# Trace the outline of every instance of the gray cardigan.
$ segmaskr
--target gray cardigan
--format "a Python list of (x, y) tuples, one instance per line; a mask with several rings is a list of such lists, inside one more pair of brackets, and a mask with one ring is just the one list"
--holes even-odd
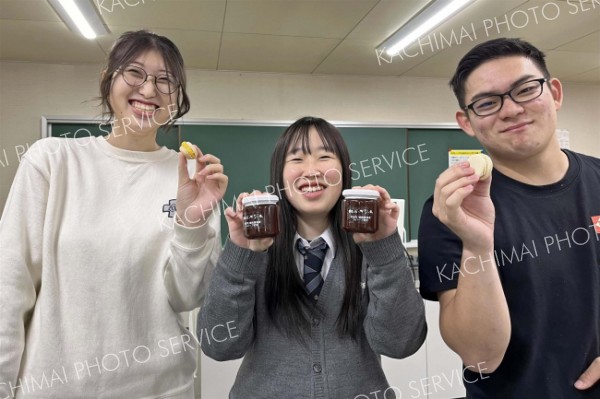
[(207, 356), (220, 361), (244, 357), (230, 394), (231, 399), (333, 398), (353, 399), (357, 396), (366, 397), (378, 390), (380, 396), (388, 388), (386, 399), (394, 397), (381, 367), (379, 354), (395, 358), (404, 358), (416, 352), (425, 340), (427, 330), (422, 299), (417, 292), (398, 233), (384, 239), (359, 245), (363, 255), (363, 305), (368, 306), (362, 329), (356, 341), (346, 337), (340, 338), (336, 329), (336, 320), (342, 305), (344, 293), (344, 267), (339, 256), (335, 256), (321, 291), (317, 304), (323, 311), (323, 316), (311, 319), (311, 331), (308, 345), (286, 335), (274, 326), (268, 316), (264, 296), (264, 283), (269, 255), (238, 247), (228, 240), (213, 275), (208, 294), (198, 320), (198, 330), (210, 331), (215, 326), (226, 325), (232, 329), (226, 338), (202, 343), (202, 350)]

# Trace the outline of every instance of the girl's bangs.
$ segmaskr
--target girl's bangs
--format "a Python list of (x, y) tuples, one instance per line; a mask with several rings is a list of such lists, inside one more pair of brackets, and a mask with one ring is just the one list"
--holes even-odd
[(327, 135), (321, 128), (321, 127), (314, 124), (303, 124), (296, 129), (289, 137), (289, 140), (287, 148), (287, 153), (291, 149), (299, 147), (304, 154), (310, 154), (310, 128), (314, 127), (317, 132), (326, 151), (331, 152), (339, 156), (340, 154), (336, 147), (335, 142), (331, 137), (331, 135)]

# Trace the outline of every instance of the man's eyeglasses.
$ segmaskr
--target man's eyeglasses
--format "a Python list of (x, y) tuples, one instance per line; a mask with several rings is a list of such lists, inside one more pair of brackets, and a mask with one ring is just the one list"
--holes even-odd
[(502, 94), (491, 95), (477, 100), (464, 107), (464, 111), (472, 110), (477, 116), (487, 116), (499, 112), (503, 106), (505, 96), (509, 96), (515, 103), (524, 103), (540, 97), (543, 92), (544, 83), (550, 79), (544, 78), (540, 78), (527, 81), (516, 86), (510, 90)]
[[(148, 77), (154, 75), (148, 75), (145, 70), (140, 67), (130, 65), (123, 68), (119, 68), (120, 72), (121, 72), (126, 83), (133, 87), (138, 87), (143, 85), (148, 79)], [(164, 94), (171, 94), (178, 90), (179, 84), (176, 79), (168, 75), (162, 75), (158, 76), (154, 76), (154, 83), (157, 90)]]

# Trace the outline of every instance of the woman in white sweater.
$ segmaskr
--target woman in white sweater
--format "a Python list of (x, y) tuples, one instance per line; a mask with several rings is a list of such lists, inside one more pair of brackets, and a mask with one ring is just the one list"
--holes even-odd
[(113, 46), (101, 82), (101, 101), (108, 115), (114, 118), (109, 136), (72, 139), (43, 139), (35, 143), (22, 159), (0, 221), (0, 398), (194, 398), (193, 377), (196, 361), (196, 343), (185, 327), (180, 313), (200, 306), (220, 249), (220, 228), (218, 216), (213, 216), (211, 204), (219, 203), (228, 184), (218, 157), (198, 152), (190, 177), (185, 156), (156, 144), (156, 136), (159, 126), (170, 124), (189, 110), (189, 101), (185, 89), (186, 82), (181, 54), (169, 39), (144, 31), (124, 33)]

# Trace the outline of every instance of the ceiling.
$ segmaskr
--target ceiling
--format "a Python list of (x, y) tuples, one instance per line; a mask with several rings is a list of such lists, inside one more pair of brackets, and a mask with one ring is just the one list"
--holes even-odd
[(475, 44), (496, 37), (507, 36), (524, 38), (546, 52), (550, 72), (565, 81), (591, 83), (600, 83), (600, 1), (596, 0), (477, 0), (398, 57), (377, 56), (375, 48), (420, 10), (430, 0), (93, 0), (111, 34), (90, 41), (69, 30), (45, 0), (0, 0), (0, 60), (68, 64), (103, 64), (112, 43), (122, 32), (144, 28), (169, 37), (179, 46), (188, 69), (314, 74), (343, 74), (377, 76), (450, 77), (459, 59)]

